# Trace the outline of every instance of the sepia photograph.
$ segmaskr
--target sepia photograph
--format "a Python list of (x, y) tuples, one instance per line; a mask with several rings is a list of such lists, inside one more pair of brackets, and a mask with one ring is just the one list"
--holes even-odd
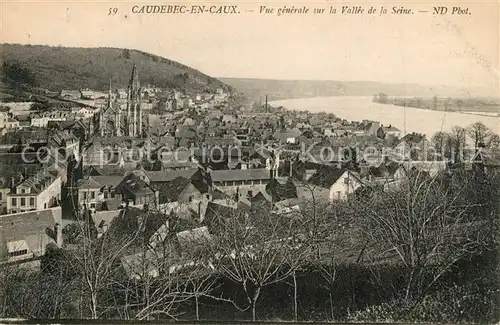
[(0, 0), (0, 324), (283, 324), (414, 323), (467, 324), (500, 324), (500, 1), (390, 1), (304, 0), (180, 0), (173, 2), (134, 0)]

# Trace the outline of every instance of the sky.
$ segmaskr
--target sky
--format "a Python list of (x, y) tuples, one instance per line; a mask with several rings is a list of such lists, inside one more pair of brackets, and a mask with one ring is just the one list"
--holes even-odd
[[(433, 3), (428, 1), (414, 2), (351, 2), (298, 0), (282, 1), (185, 1), (169, 2), (123, 1), (114, 3), (103, 1), (42, 1), (2, 0), (0, 9), (1, 43), (37, 44), (84, 47), (127, 47), (153, 53), (182, 63), (215, 77), (363, 81), (374, 81), (454, 86), (465, 88), (480, 88), (495, 94), (499, 94), (499, 1), (458, 2), (440, 1), (442, 6), (469, 8), (469, 15), (432, 15)], [(191, 5), (238, 5), (239, 14), (133, 14), (132, 9), (135, 5)], [(336, 7), (338, 14), (262, 14), (258, 12), (262, 5), (274, 8), (293, 7), (323, 8)], [(365, 14), (357, 15), (341, 15), (340, 7), (358, 5), (365, 8)], [(414, 15), (394, 15), (389, 13), (394, 5), (414, 10)], [(388, 9), (388, 15), (367, 15), (366, 11), (371, 5), (379, 11), (381, 6)], [(117, 15), (107, 15), (112, 7), (118, 8)]]

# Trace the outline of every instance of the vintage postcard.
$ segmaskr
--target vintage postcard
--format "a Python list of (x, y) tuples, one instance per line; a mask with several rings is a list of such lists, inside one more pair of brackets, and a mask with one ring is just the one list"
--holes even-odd
[(173, 322), (216, 324), (276, 323), (498, 323), (500, 319), (500, 69), (500, 4), (497, 0), (473, 1), (222, 0), (156, 1), (0, 0), (0, 323), (53, 322)]

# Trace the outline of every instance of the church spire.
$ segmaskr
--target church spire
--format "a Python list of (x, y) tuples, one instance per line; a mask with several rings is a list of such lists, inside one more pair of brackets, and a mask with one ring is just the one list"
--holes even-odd
[(133, 91), (138, 91), (140, 87), (138, 73), (136, 64), (134, 63), (132, 70), (131, 76), (129, 84), (129, 89)]
[(111, 78), (109, 80), (108, 98), (108, 107), (111, 107), (112, 99), (112, 93)]
[(141, 120), (141, 93), (139, 80), (136, 63), (133, 66), (128, 88), (127, 109), (127, 114), (129, 133), (130, 136), (134, 137), (138, 136), (138, 128), (140, 131), (140, 127), (138, 127), (138, 123), (140, 123), (143, 121), (138, 121), (138, 114)]

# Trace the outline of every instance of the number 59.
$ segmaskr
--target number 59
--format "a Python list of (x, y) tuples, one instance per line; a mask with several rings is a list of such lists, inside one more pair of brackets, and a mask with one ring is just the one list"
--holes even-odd
[(108, 16), (111, 15), (116, 15), (118, 11), (118, 8), (109, 8)]

